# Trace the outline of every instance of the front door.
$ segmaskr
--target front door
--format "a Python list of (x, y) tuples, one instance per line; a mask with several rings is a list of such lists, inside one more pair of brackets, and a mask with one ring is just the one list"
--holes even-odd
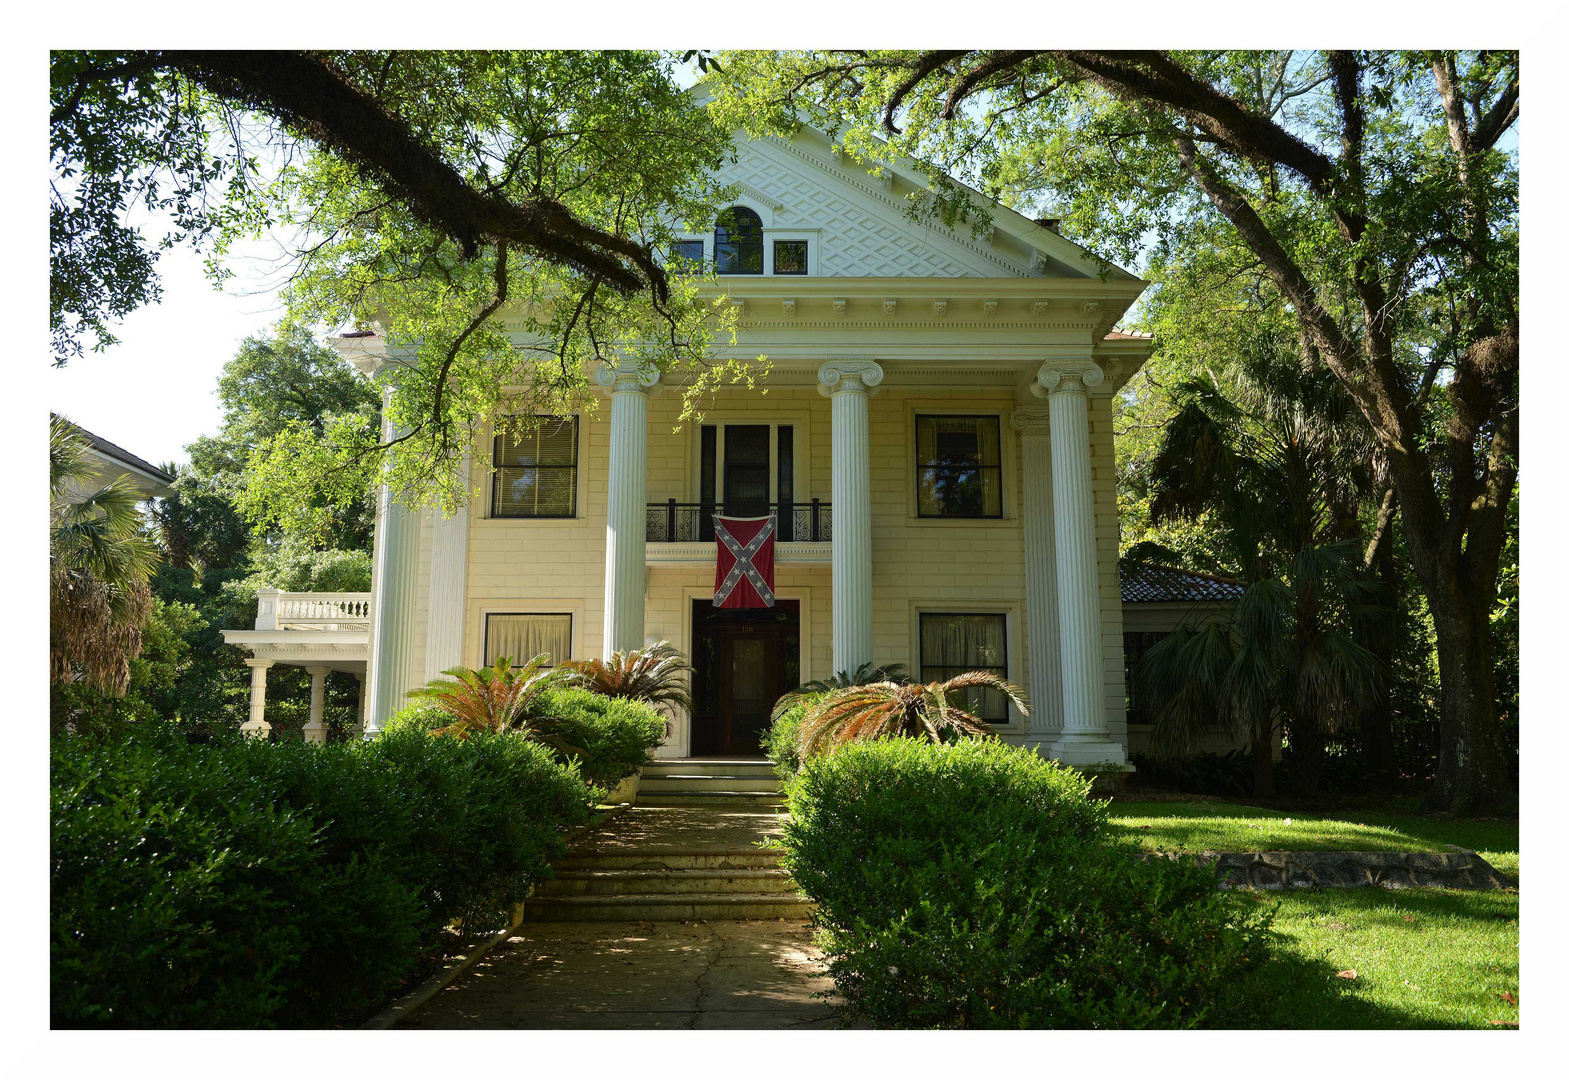
[(715, 609), (709, 600), (696, 600), (693, 609), (694, 708), (691, 752), (693, 756), (760, 756), (759, 738), (767, 731), (770, 711), (781, 695), (799, 685), (799, 602), (780, 600), (773, 609)]

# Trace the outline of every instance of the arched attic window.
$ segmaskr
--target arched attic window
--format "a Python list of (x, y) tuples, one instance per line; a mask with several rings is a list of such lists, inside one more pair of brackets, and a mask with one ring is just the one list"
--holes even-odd
[(716, 270), (718, 274), (761, 274), (763, 270), (763, 226), (758, 214), (745, 206), (733, 206), (719, 213), (714, 230)]

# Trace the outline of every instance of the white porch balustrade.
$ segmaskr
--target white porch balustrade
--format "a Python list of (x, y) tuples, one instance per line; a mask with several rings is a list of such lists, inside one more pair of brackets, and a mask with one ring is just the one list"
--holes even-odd
[(258, 591), (258, 611), (255, 623), (255, 630), (363, 630), (369, 627), (372, 617), (372, 594), (366, 592), (318, 593), (283, 592), (279, 590), (265, 589)]

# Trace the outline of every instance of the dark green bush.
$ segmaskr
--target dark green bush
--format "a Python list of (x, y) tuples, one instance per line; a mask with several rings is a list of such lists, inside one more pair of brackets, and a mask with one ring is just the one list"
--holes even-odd
[(797, 741), (799, 728), (810, 706), (822, 698), (823, 694), (804, 694), (794, 699), (790, 705), (773, 717), (769, 728), (760, 739), (761, 749), (774, 763), (776, 771), (781, 779), (788, 780), (795, 776), (800, 768), (801, 759)]
[(665, 736), (665, 718), (648, 703), (625, 698), (612, 698), (583, 689), (561, 688), (542, 692), (531, 705), (528, 726), (547, 740), (581, 749), (581, 754), (557, 754), (561, 760), (577, 757), (583, 778), (595, 786), (610, 788), (646, 764)]
[(1239, 1005), (1242, 979), (1264, 956), (1266, 920), (1249, 900), (1216, 890), (1213, 873), (1186, 862), (1137, 861), (1130, 846), (1107, 838), (1104, 805), (1087, 798), (1090, 780), (1020, 749), (985, 740), (941, 746), (914, 739), (890, 739), (849, 746), (805, 762), (790, 790), (784, 862), (801, 888), (818, 904), (817, 919), (833, 977), (850, 1010), (884, 1027), (1178, 1027), (1225, 1022)]
[(513, 735), (436, 741), (414, 730), (366, 742), (321, 746), (220, 737), (196, 745), (169, 724), (141, 725), (121, 741), (56, 738), (51, 755), (52, 838), (51, 975), (53, 1024), (64, 1027), (198, 1027), (331, 1026), (374, 1006), (427, 955), (453, 939), (443, 929), (454, 917), (466, 917), (471, 930), (494, 924), (561, 849), (562, 829), (586, 819), (589, 791), (575, 773), (552, 761), (547, 751)]

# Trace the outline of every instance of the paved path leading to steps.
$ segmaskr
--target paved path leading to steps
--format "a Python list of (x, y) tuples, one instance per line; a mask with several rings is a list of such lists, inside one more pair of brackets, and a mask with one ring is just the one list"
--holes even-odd
[(805, 922), (776, 920), (736, 922), (554, 923), (530, 924), (397, 1026), (412, 1029), (684, 1029), (833, 1027), (828, 1004), (810, 995), (833, 987), (820, 970)]
[[(611, 1028), (680, 1029), (834, 1027), (828, 1002), (811, 995), (831, 990), (805, 921), (778, 919), (741, 921), (525, 923), (516, 934), (396, 1026), (413, 1029), (469, 1028), (564, 1029)], [(780, 834), (780, 813), (746, 808), (633, 808), (577, 841), (572, 856), (752, 849), (760, 839)]]

